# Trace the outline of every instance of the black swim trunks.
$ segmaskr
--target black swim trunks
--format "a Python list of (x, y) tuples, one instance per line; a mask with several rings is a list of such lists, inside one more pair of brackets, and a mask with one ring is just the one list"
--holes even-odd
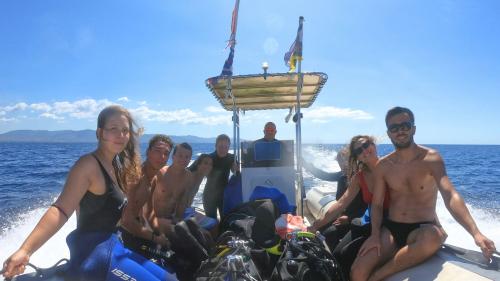
[(407, 245), (407, 239), (410, 233), (414, 230), (419, 228), (423, 225), (430, 224), (436, 225), (436, 222), (432, 221), (423, 222), (409, 223), (405, 223), (395, 222), (390, 220), (386, 218), (383, 222), (382, 225), (386, 227), (391, 233), (395, 240), (396, 244), (398, 248), (402, 248), (403, 246)]

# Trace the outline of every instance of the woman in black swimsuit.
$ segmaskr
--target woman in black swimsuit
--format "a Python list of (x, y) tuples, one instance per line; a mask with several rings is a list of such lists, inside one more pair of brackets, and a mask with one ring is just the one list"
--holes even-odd
[(67, 238), (71, 257), (67, 273), (68, 280), (106, 280), (112, 275), (119, 277), (125, 274), (137, 280), (170, 280), (167, 272), (127, 249), (125, 249), (115, 234), (116, 226), (121, 217), (122, 209), (126, 203), (125, 196), (126, 186), (138, 181), (140, 173), (140, 156), (137, 149), (139, 134), (136, 130), (135, 123), (127, 110), (119, 106), (108, 106), (99, 113), (96, 135), (98, 140), (98, 147), (94, 152), (83, 156), (74, 164), (69, 173), (62, 192), (54, 204), (48, 209), (34, 229), (18, 250), (4, 262), (4, 276), (8, 278), (22, 273), (32, 254), (38, 249), (58, 231), (76, 210), (77, 216), (77, 227)]

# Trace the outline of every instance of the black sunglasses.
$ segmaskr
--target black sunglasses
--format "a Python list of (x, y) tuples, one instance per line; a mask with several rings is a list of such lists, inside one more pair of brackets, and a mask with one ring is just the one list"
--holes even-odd
[(353, 149), (353, 153), (355, 157), (359, 156), (360, 154), (372, 144), (373, 143), (369, 141), (365, 141), (361, 146), (355, 149)]
[(392, 133), (397, 133), (400, 129), (405, 132), (410, 130), (413, 126), (413, 123), (409, 121), (407, 121), (400, 123), (396, 124), (392, 124), (388, 126), (388, 131)]

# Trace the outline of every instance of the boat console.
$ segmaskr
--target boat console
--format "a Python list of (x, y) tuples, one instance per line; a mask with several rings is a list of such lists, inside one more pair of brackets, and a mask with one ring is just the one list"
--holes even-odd
[(257, 186), (272, 187), (277, 189), (285, 195), (289, 203), (295, 205), (296, 200), (295, 183), (294, 154), (294, 146), (292, 140), (280, 140), (270, 141), (259, 140), (255, 141), (245, 141), (241, 142), (242, 192), (244, 202), (248, 201), (252, 193)]

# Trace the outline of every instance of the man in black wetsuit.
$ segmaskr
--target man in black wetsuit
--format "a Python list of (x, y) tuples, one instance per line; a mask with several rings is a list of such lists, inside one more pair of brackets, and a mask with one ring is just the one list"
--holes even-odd
[(224, 190), (228, 183), (229, 173), (230, 169), (234, 172), (237, 167), (234, 161), (234, 155), (228, 152), (230, 144), (230, 139), (226, 134), (221, 134), (216, 138), (215, 151), (210, 154), (213, 162), (213, 167), (210, 173), (207, 177), (207, 181), (203, 193), (203, 205), (206, 216), (217, 219), (217, 209), (222, 218), (223, 206), (223, 200)]

